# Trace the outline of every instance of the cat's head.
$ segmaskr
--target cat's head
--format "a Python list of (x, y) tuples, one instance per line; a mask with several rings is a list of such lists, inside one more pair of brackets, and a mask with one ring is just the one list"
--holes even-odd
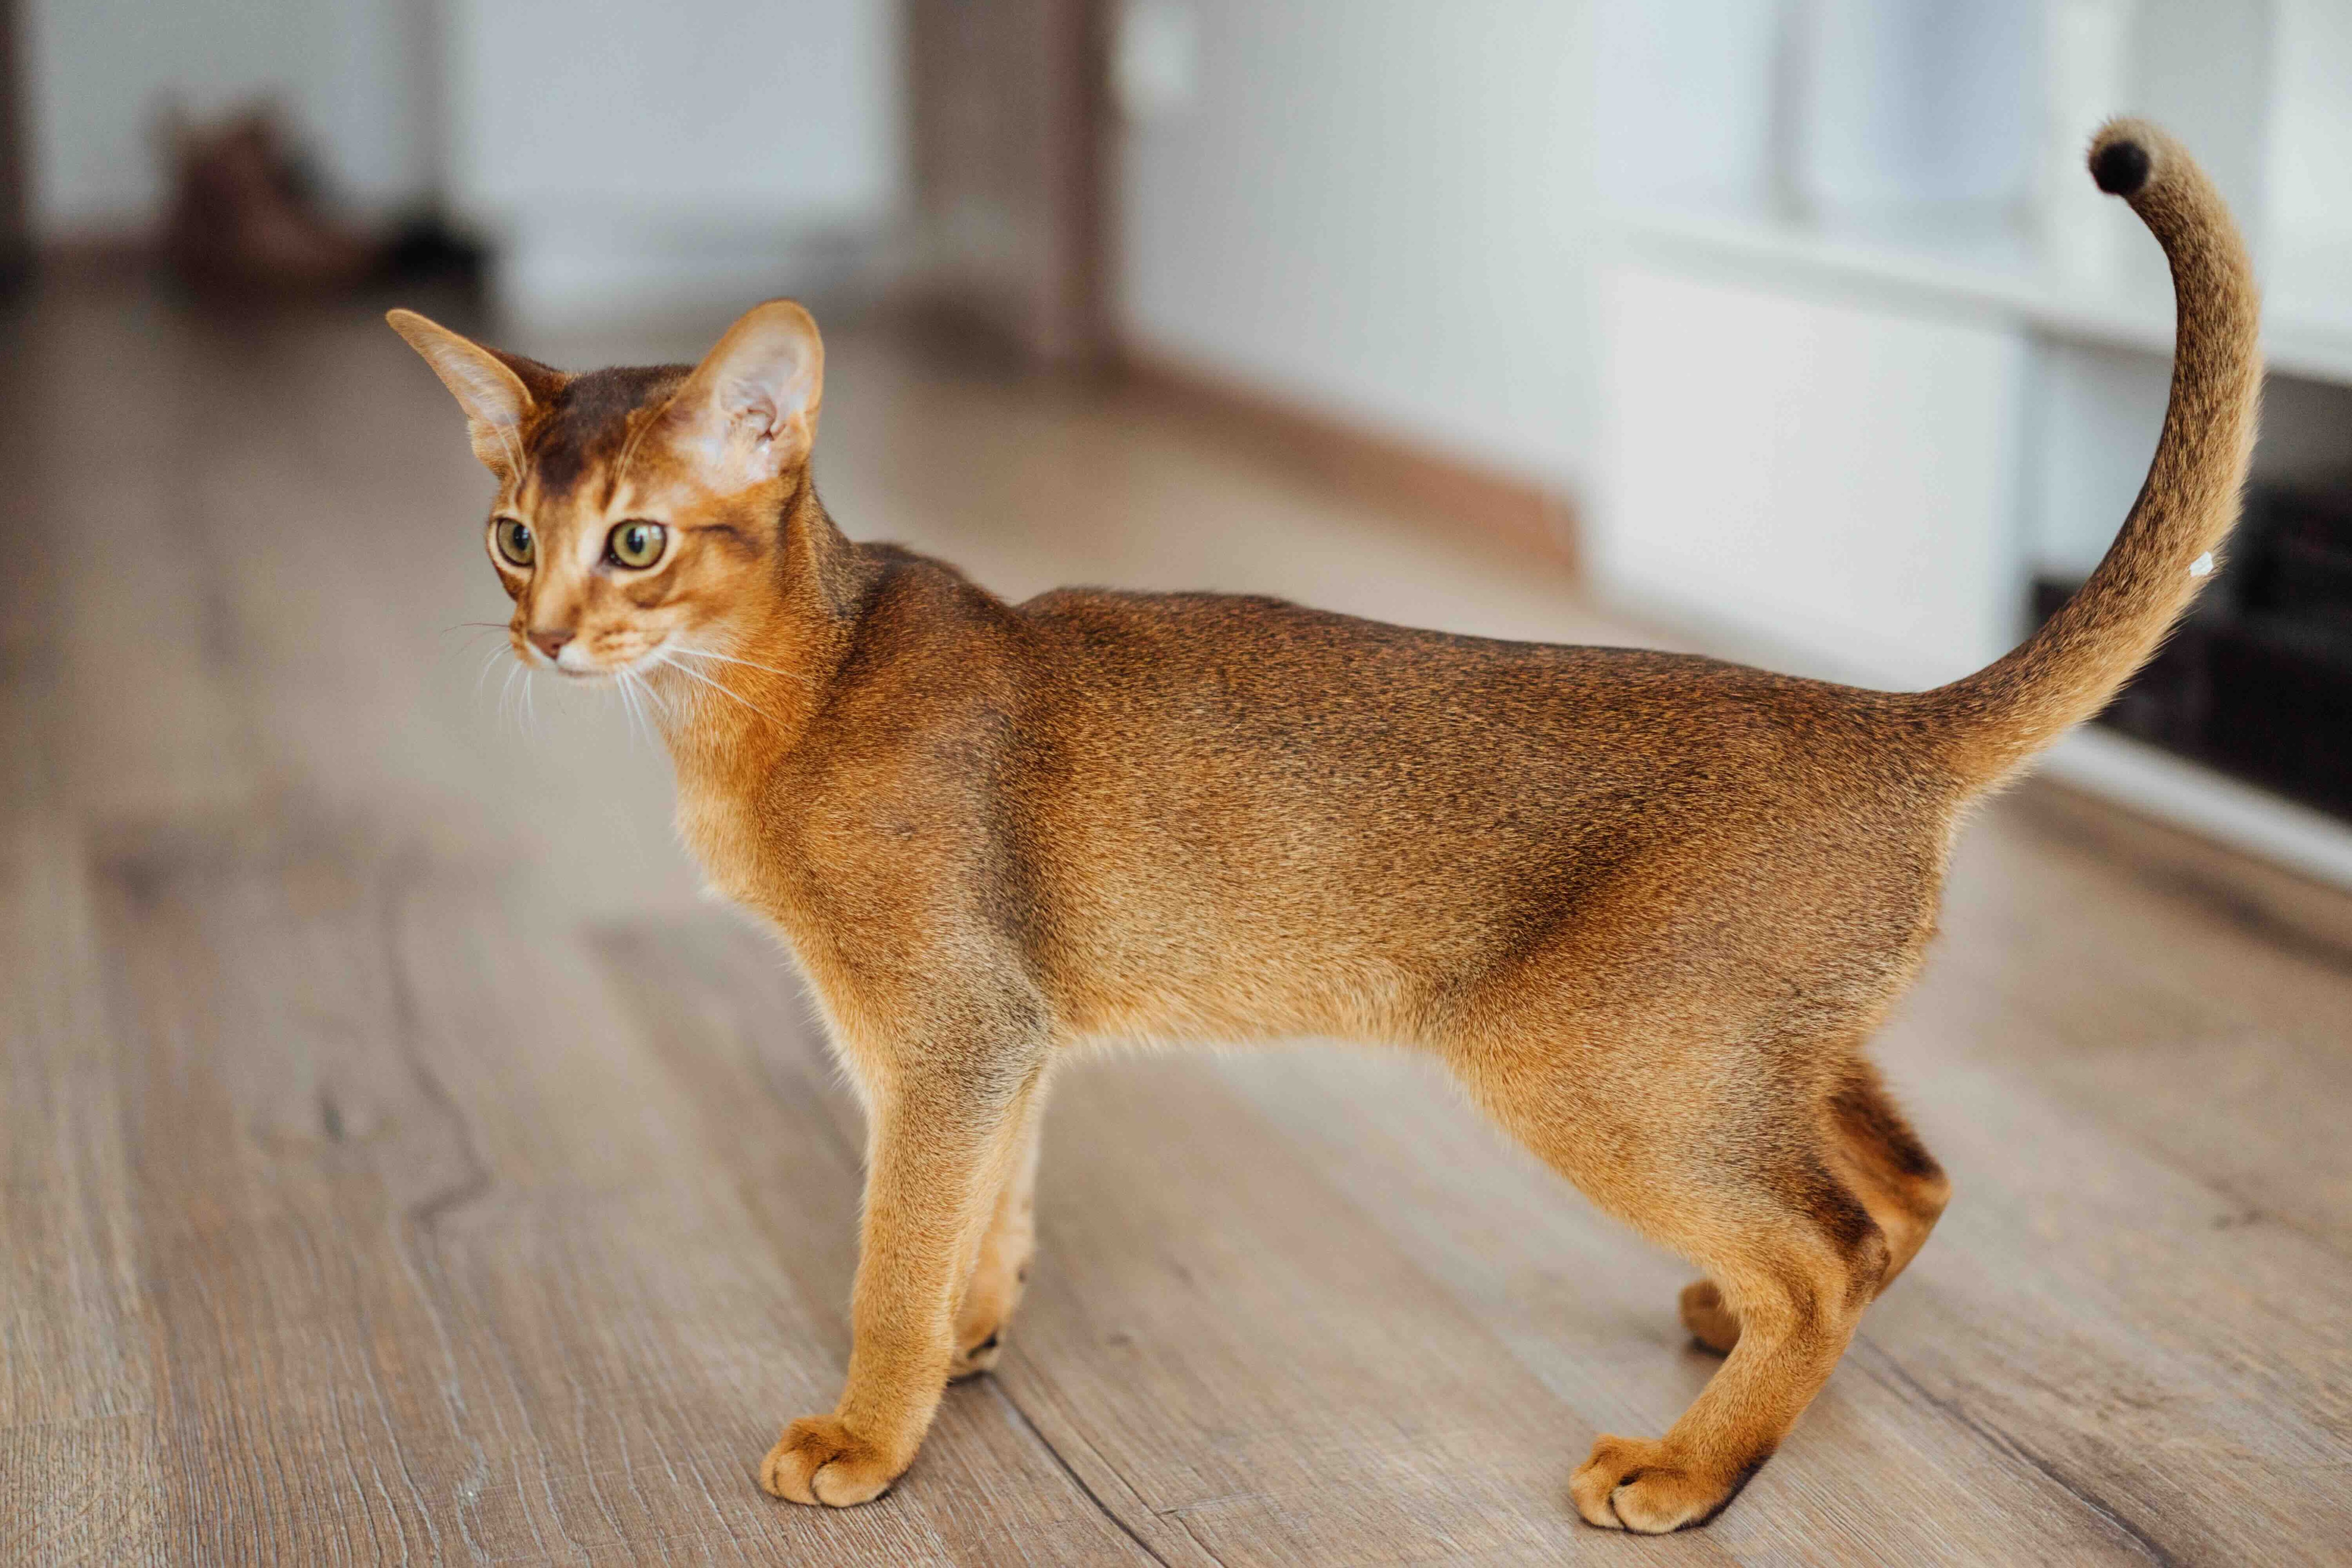
[(580, 678), (640, 671), (693, 649), (722, 653), (740, 641), (734, 621), (767, 602), (758, 588), (775, 580), (783, 507), (803, 487), (822, 392), (823, 348), (814, 320), (797, 302), (773, 300), (743, 315), (699, 365), (610, 369), (574, 375), (482, 345), (406, 310), (391, 310), (387, 321), (427, 362), (464, 409), (473, 450), (499, 482), (485, 530), (489, 558), (515, 607), (509, 631), (518, 658)]

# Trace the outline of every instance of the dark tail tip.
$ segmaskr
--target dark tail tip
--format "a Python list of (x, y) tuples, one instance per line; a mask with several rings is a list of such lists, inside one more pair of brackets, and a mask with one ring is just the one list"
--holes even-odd
[(2147, 183), (2153, 164), (2146, 148), (2134, 140), (2118, 139), (2096, 150), (2090, 161), (2091, 173), (2099, 189), (2107, 194), (2126, 198), (2136, 195)]

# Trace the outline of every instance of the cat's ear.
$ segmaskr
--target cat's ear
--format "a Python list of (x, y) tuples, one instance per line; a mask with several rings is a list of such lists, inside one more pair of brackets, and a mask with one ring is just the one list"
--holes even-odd
[(818, 330), (808, 311), (793, 300), (777, 299), (753, 308), (732, 325), (671, 399), (667, 409), (678, 443), (694, 453), (709, 483), (722, 490), (745, 489), (773, 479), (806, 458), (813, 447), (822, 390), (824, 352)]
[(387, 322), (424, 358), (459, 404), (467, 417), (472, 448), (478, 458), (494, 472), (509, 479), (520, 479), (522, 469), (522, 430), (531, 412), (562, 387), (562, 374), (534, 361), (488, 349), (415, 312), (395, 308), (387, 314)]

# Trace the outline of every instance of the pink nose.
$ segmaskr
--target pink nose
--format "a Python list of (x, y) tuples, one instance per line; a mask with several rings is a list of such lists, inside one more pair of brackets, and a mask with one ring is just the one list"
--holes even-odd
[(556, 659), (562, 650), (572, 638), (574, 634), (569, 629), (532, 630), (529, 635), (529, 641), (551, 661)]

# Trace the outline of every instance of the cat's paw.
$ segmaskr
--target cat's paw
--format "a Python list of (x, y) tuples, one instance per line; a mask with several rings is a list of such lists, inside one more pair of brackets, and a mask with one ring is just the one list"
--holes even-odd
[(958, 1350), (950, 1358), (947, 1376), (950, 1383), (965, 1380), (993, 1370), (997, 1363), (1002, 1347), (1002, 1330), (992, 1326), (979, 1341)]
[(906, 1467), (906, 1460), (892, 1458), (873, 1444), (854, 1435), (835, 1416), (803, 1417), (790, 1425), (764, 1459), (760, 1475), (761, 1487), (772, 1495), (796, 1503), (847, 1508), (882, 1496)]
[(991, 1238), (961, 1303), (954, 1326), (955, 1351), (949, 1363), (948, 1382), (959, 1382), (995, 1369), (1003, 1334), (1022, 1297), (1028, 1276), (1032, 1243), (1024, 1233), (1008, 1243)]
[(1706, 1348), (1727, 1355), (1736, 1345), (1741, 1333), (1739, 1321), (1722, 1299), (1718, 1287), (1710, 1279), (1699, 1279), (1685, 1287), (1680, 1295), (1680, 1319), (1696, 1341)]
[(1707, 1521), (1727, 1502), (1738, 1486), (1680, 1463), (1666, 1445), (1659, 1441), (1604, 1436), (1597, 1441), (1587, 1461), (1571, 1476), (1570, 1491), (1579, 1513), (1590, 1525), (1658, 1535)]

